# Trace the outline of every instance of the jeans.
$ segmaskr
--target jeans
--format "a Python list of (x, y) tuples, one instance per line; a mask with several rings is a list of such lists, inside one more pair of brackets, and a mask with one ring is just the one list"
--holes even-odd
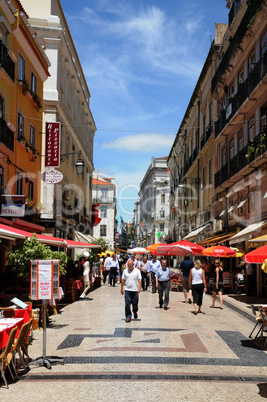
[(143, 290), (147, 290), (147, 289), (149, 285), (149, 273), (141, 271), (142, 281), (142, 288)]
[(125, 290), (124, 294), (125, 296), (125, 314), (126, 318), (131, 318), (132, 315), (131, 310), (131, 306), (130, 306), (132, 303), (132, 307), (133, 313), (137, 313), (138, 309), (138, 305), (139, 295), (137, 291), (131, 291)]
[[(164, 307), (167, 307), (169, 303), (169, 298), (170, 282), (168, 281), (158, 281), (159, 302), (159, 304), (162, 306), (164, 303)], [(163, 299), (163, 293), (164, 295), (164, 302)]]
[(115, 286), (117, 274), (117, 268), (115, 267), (110, 267), (110, 276), (109, 281), (110, 285), (114, 284), (112, 285)]

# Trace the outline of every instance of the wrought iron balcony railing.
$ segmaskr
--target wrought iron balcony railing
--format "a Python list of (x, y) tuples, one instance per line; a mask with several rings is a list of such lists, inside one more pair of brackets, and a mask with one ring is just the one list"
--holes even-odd
[(3, 118), (0, 118), (0, 142), (4, 144), (6, 147), (12, 151), (14, 151), (14, 132), (9, 129), (6, 122)]
[(0, 41), (0, 67), (2, 67), (13, 81), (14, 81), (15, 75), (15, 64), (8, 54), (8, 51), (5, 45)]

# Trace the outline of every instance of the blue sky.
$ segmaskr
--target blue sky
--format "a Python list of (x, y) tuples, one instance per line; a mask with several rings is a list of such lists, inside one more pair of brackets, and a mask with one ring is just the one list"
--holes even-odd
[(114, 177), (117, 185), (118, 215), (131, 222), (133, 216), (134, 202), (138, 197), (139, 185), (151, 161), (152, 156), (159, 157), (168, 155), (178, 129), (207, 55), (214, 35), (214, 22), (226, 23), (228, 18), (228, 11), (225, 0), (107, 0), (79, 0), (76, 4), (71, 0), (61, 0), (62, 5), (83, 69), (91, 95), (90, 107), (97, 127), (94, 146), (94, 165), (99, 174)]

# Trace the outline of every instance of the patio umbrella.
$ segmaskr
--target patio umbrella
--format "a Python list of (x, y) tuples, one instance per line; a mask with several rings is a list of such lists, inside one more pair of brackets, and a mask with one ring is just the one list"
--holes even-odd
[(159, 246), (163, 246), (167, 244), (165, 243), (154, 243), (156, 244), (152, 244), (146, 247), (146, 248), (152, 256), (153, 255), (158, 255), (156, 251), (156, 250)]
[(243, 257), (244, 254), (246, 253), (245, 250), (240, 249), (233, 247), (229, 247), (232, 249), (236, 251), (236, 255), (235, 256), (236, 258)]
[(149, 252), (149, 251), (145, 249), (147, 248), (140, 247), (136, 247), (132, 249), (128, 249), (127, 252), (131, 254), (148, 254)]
[(246, 254), (243, 258), (245, 262), (249, 263), (253, 263), (258, 264), (256, 263), (261, 263), (263, 264), (267, 258), (267, 245), (260, 247)]
[[(168, 244), (162, 245), (164, 246), (159, 246), (156, 250), (158, 254), (168, 255), (183, 255), (187, 253), (190, 253), (196, 255), (202, 255), (203, 250), (205, 250), (205, 248), (201, 246), (186, 240), (180, 240), (180, 241)], [(180, 248), (180, 253), (182, 248), (186, 252), (183, 254), (177, 254), (179, 251), (179, 246)], [(172, 252), (171, 253), (171, 254), (168, 253)]]
[(203, 255), (207, 256), (220, 257), (225, 257), (236, 256), (236, 251), (231, 248), (225, 246), (217, 245), (218, 246), (213, 246), (208, 248), (203, 251)]

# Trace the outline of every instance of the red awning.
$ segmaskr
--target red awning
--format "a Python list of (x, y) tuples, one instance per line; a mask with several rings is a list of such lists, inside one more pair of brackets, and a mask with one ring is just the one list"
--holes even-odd
[(25, 238), (25, 239), (32, 236), (33, 234), (33, 233), (19, 229), (15, 228), (14, 227), (2, 224), (0, 224), (0, 229), (2, 229), (10, 232), (14, 234), (15, 235), (19, 235), (16, 237)]
[(38, 235), (36, 235), (39, 242), (42, 243), (52, 246), (68, 248), (67, 247), (65, 240), (60, 238), (50, 236), (46, 235), (36, 234)]
[(67, 239), (61, 239), (66, 243), (68, 248), (98, 248), (102, 246), (94, 244), (89, 243), (76, 241)]

